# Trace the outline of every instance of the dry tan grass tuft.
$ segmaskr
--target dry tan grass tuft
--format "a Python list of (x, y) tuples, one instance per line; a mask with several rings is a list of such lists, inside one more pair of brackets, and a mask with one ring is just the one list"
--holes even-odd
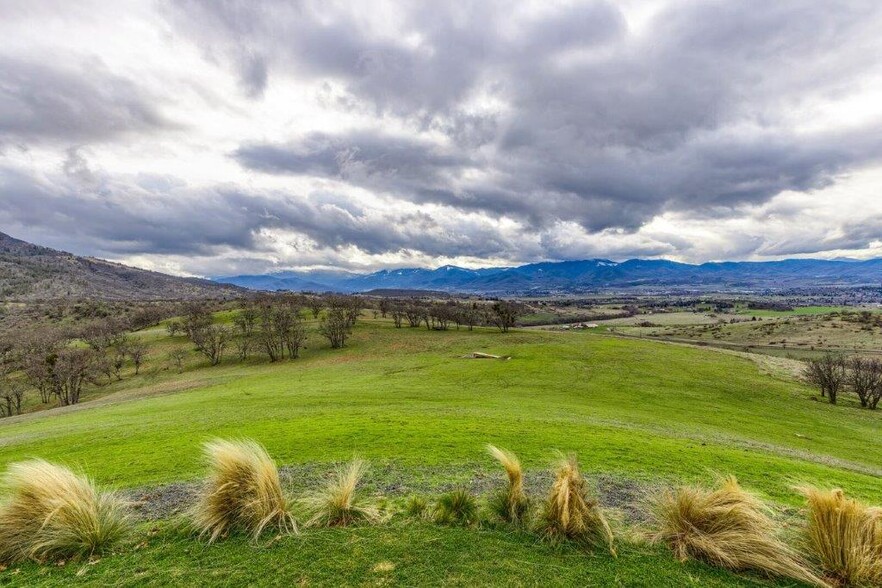
[(204, 454), (209, 466), (210, 476), (202, 490), (192, 514), (193, 524), (202, 537), (207, 537), (210, 543), (237, 530), (248, 532), (256, 541), (264, 530), (272, 527), (283, 533), (297, 533), (297, 526), (289, 508), (289, 502), (282, 489), (276, 465), (263, 446), (252, 440), (215, 440), (204, 444)]
[(324, 527), (341, 526), (347, 526), (358, 523), (375, 523), (381, 520), (382, 516), (378, 508), (373, 504), (364, 500), (358, 493), (358, 486), (368, 467), (367, 462), (360, 459), (355, 459), (347, 465), (337, 470), (333, 479), (327, 484), (325, 488), (306, 499), (306, 504), (313, 514), (307, 525)]
[(733, 476), (723, 480), (719, 488), (712, 490), (695, 487), (683, 487), (662, 492), (653, 502), (653, 512), (658, 528), (654, 541), (667, 543), (682, 562), (692, 557), (731, 570), (754, 570), (773, 576), (787, 577), (818, 586), (826, 585), (798, 554), (777, 537), (775, 524), (767, 513), (768, 509), (757, 497), (741, 488)]
[(806, 529), (806, 537), (809, 549), (817, 558), (825, 573), (841, 585), (850, 586), (882, 586), (882, 509), (869, 507), (855, 500), (846, 498), (841, 489), (825, 491), (807, 487), (801, 489), (808, 502), (808, 523)]
[(556, 473), (556, 478), (548, 497), (539, 524), (539, 531), (547, 540), (556, 541), (567, 539), (581, 544), (602, 545), (608, 548), (611, 554), (615, 555), (614, 538), (609, 524), (600, 507), (597, 498), (590, 495), (587, 483), (581, 475), (575, 456), (571, 455), (561, 460)]
[(491, 510), (502, 519), (508, 522), (515, 523), (522, 523), (529, 511), (529, 502), (524, 492), (523, 485), (523, 471), (519, 460), (512, 452), (498, 448), (489, 444), (486, 451), (502, 465), (506, 472), (508, 479), (508, 487), (491, 497), (490, 504)]
[(131, 522), (127, 505), (113, 493), (99, 491), (86, 476), (76, 474), (67, 468), (41, 460), (31, 460), (10, 465), (4, 482), (12, 496), (0, 508), (0, 560), (8, 562), (20, 561), (29, 558), (39, 560), (88, 556), (98, 553), (124, 538), (130, 532)]

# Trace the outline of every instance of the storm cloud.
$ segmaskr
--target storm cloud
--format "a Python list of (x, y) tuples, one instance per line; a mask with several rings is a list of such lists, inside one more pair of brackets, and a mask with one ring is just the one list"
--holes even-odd
[(105, 256), (173, 261), (184, 272), (201, 273), (198, 265), (214, 255), (286, 266), (329, 263), (368, 267), (413, 263), (498, 263), (582, 257), (662, 256), (693, 261), (817, 254), (868, 256), (882, 252), (873, 220), (882, 214), (875, 178), (882, 163), (882, 6), (873, 1), (811, 2), (501, 2), (433, 3), (416, 1), (356, 3), (186, 0), (126, 5), (139, 26), (119, 34), (119, 43), (41, 41), (21, 32), (49, 14), (63, 15), (65, 29), (98, 31), (119, 22), (110, 15), (44, 2), (31, 11), (19, 7), (2, 32), (20, 40), (0, 50), (0, 194), (5, 204), (1, 222), (36, 235), (71, 234), (56, 239)]

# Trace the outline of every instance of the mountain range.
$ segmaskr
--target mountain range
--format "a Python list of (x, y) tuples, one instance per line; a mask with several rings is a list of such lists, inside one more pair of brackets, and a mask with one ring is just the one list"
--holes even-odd
[(534, 263), (515, 267), (469, 269), (448, 265), (435, 269), (413, 268), (383, 270), (367, 274), (328, 271), (284, 272), (270, 274), (217, 277), (216, 281), (258, 290), (365, 292), (378, 289), (411, 289), (490, 294), (529, 294), (585, 291), (602, 289), (661, 288), (732, 290), (779, 289), (820, 286), (873, 286), (882, 284), (882, 258), (863, 261), (799, 259), (763, 262), (712, 262), (696, 265), (664, 260), (633, 259), (621, 262), (602, 259)]
[(239, 287), (198, 278), (184, 278), (131, 267), (95, 258), (77, 256), (69, 253), (32, 244), (0, 233), (0, 300), (13, 300), (24, 301), (57, 299), (160, 300), (207, 298), (229, 298), (243, 295), (244, 290)]

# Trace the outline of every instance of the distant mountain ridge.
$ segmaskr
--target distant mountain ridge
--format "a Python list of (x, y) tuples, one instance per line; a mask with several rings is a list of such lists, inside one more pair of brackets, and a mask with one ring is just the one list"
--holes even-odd
[(383, 270), (368, 274), (355, 274), (347, 272), (286, 272), (275, 274), (234, 276), (215, 278), (220, 282), (261, 290), (364, 292), (377, 289), (414, 289), (452, 292), (496, 294), (533, 293), (617, 288), (656, 287), (738, 289), (776, 289), (811, 286), (845, 286), (878, 285), (882, 282), (882, 259), (855, 261), (800, 259), (764, 262), (710, 262), (696, 265), (664, 260), (633, 259), (622, 262), (600, 259), (534, 263), (516, 267), (470, 269), (447, 265), (436, 269), (414, 268)]
[(159, 300), (236, 297), (245, 293), (240, 287), (197, 278), (184, 278), (131, 267), (99, 259), (80, 256), (28, 243), (0, 232), (0, 300), (47, 300), (58, 299)]

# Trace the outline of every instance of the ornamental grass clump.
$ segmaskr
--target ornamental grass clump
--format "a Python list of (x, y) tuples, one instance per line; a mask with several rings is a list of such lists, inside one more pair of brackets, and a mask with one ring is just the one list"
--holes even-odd
[(297, 533), (297, 525), (290, 511), (290, 502), (283, 492), (277, 467), (263, 446), (252, 440), (215, 440), (204, 444), (204, 455), (209, 467), (209, 477), (201, 491), (192, 514), (193, 523), (201, 537), (207, 538), (209, 543), (237, 531), (248, 533), (256, 541), (264, 531), (272, 529), (281, 533)]
[(355, 459), (347, 465), (337, 469), (332, 479), (325, 487), (306, 499), (306, 506), (313, 513), (307, 524), (311, 526), (328, 527), (343, 527), (361, 523), (375, 523), (382, 520), (381, 512), (374, 503), (365, 499), (359, 491), (359, 485), (368, 467), (367, 461)]
[(589, 492), (588, 484), (581, 475), (576, 457), (571, 455), (561, 460), (558, 466), (555, 479), (538, 523), (540, 534), (547, 540), (554, 542), (565, 540), (573, 541), (579, 544), (594, 546), (602, 545), (615, 555), (614, 538), (611, 528), (600, 507), (598, 499)]
[(805, 530), (808, 549), (818, 561), (825, 574), (841, 586), (882, 586), (882, 509), (869, 507), (853, 499), (846, 498), (842, 490), (837, 489), (825, 491), (807, 487), (801, 489), (808, 502), (808, 522)]
[(42, 561), (50, 559), (86, 557), (99, 553), (117, 543), (131, 531), (131, 520), (128, 505), (113, 493), (99, 490), (86, 476), (75, 473), (65, 467), (37, 459), (10, 464), (4, 482), (11, 495), (0, 507), (0, 561), (11, 563), (27, 559)]
[(459, 526), (472, 526), (478, 522), (478, 505), (476, 500), (466, 489), (457, 489), (442, 495), (438, 500), (435, 507), (434, 516), (435, 522), (446, 525)]
[(523, 471), (519, 459), (511, 452), (491, 445), (487, 445), (487, 452), (498, 461), (505, 469), (508, 481), (507, 486), (491, 496), (489, 503), (490, 510), (501, 519), (507, 522), (517, 524), (524, 522), (529, 512), (529, 502), (523, 487)]
[(662, 492), (654, 499), (652, 509), (657, 528), (654, 540), (668, 545), (679, 560), (696, 559), (730, 570), (752, 570), (771, 576), (787, 577), (818, 586), (826, 585), (812, 570), (800, 555), (778, 538), (776, 526), (768, 514), (769, 510), (755, 495), (742, 489), (734, 477), (728, 477), (715, 489), (688, 486)]

